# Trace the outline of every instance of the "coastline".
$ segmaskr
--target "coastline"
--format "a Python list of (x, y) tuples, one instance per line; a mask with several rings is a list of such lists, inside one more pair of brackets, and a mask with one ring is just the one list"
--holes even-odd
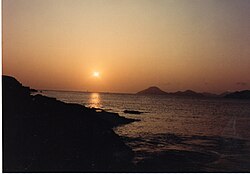
[[(117, 132), (118, 126), (127, 124), (124, 131), (131, 131), (128, 126), (143, 123), (145, 117), (129, 117), (141, 119), (140, 123), (128, 124), (137, 120), (123, 117), (116, 113), (107, 112), (101, 109), (88, 108), (79, 104), (65, 103), (51, 97), (47, 97), (39, 94), (30, 94), (32, 89), (24, 86), (12, 77), (3, 76), (3, 172), (20, 172), (24, 173), (29, 172), (249, 172), (249, 141), (243, 138), (219, 135), (199, 135), (193, 134), (187, 135), (170, 131), (162, 133), (150, 134), (141, 137), (125, 136)], [(141, 112), (133, 110), (123, 110), (130, 114), (140, 114)]]
[(124, 124), (127, 124), (138, 120), (128, 119), (117, 114), (103, 111), (98, 113), (93, 109), (87, 108), (78, 104), (69, 104), (59, 101), (54, 98), (47, 97), (40, 95), (30, 95), (30, 88), (24, 86), (13, 77), (6, 76), (2, 76), (3, 88), (3, 172), (119, 172), (128, 172), (133, 166), (131, 162), (133, 157), (133, 152), (111, 128)]

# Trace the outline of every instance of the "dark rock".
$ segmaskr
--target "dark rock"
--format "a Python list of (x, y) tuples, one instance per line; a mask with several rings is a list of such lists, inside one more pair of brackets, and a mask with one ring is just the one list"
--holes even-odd
[(29, 88), (23, 87), (22, 84), (12, 77), (7, 76), (3, 76), (3, 168), (3, 172), (20, 172), (24, 173), (29, 172), (125, 172), (130, 170), (133, 153), (131, 149), (125, 145), (119, 136), (114, 133), (112, 127), (122, 124), (131, 123), (133, 119), (127, 119), (116, 114), (106, 112), (104, 113), (93, 110), (77, 104), (67, 104), (52, 98), (47, 97), (40, 95), (31, 96)]
[(120, 116), (118, 115), (120, 114), (107, 112), (101, 112), (103, 113), (99, 113), (97, 114), (101, 116), (99, 118), (109, 123), (112, 127), (117, 126), (124, 124), (127, 124), (135, 121), (139, 121), (141, 120), (127, 118)]
[(124, 113), (133, 114), (142, 114), (144, 112), (130, 110), (124, 110)]
[(34, 92), (32, 93), (37, 92), (38, 92), (38, 90), (31, 88), (30, 87), (30, 92)]

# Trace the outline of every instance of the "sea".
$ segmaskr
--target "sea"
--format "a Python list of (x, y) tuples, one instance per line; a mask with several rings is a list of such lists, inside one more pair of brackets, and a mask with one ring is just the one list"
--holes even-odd
[[(203, 155), (203, 159), (196, 158), (192, 160), (198, 164), (205, 159), (205, 172), (250, 172), (250, 100), (241, 100), (217, 98), (201, 98), (179, 97), (172, 97), (161, 95), (145, 95), (125, 94), (103, 93), (74, 92), (56, 91), (41, 91), (42, 95), (53, 97), (61, 101), (68, 103), (75, 103), (92, 108), (99, 108), (109, 112), (117, 113), (121, 116), (128, 118), (132, 118), (141, 120), (114, 128), (115, 133), (122, 137), (123, 141), (134, 151), (135, 155), (133, 163), (137, 164), (143, 161), (170, 151), (179, 152), (196, 152)], [(134, 114), (124, 113), (124, 110), (140, 111), (142, 114)], [(208, 160), (212, 156), (217, 156)]]

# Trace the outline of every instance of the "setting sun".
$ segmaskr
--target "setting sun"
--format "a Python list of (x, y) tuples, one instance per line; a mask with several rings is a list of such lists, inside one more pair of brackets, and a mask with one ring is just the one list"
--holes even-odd
[(94, 73), (93, 71), (93, 76), (96, 77), (100, 77), (100, 73), (96, 71)]
[(114, 0), (2, 0), (1, 6), (2, 42), (2, 74), (1, 83), (2, 135), (2, 172), (7, 173), (16, 172), (20, 173), (43, 172), (108, 172), (141, 173), (218, 172), (250, 172), (250, 21), (250, 0), (128, 0), (124, 1)]

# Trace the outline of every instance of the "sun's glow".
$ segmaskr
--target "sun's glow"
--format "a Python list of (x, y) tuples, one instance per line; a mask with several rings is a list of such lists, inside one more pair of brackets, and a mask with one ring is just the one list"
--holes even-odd
[(94, 73), (93, 71), (93, 76), (96, 77), (100, 77), (100, 73), (96, 71)]
[(92, 93), (90, 96), (89, 101), (89, 105), (88, 106), (92, 108), (101, 108), (102, 106), (101, 101), (101, 97), (99, 93)]

